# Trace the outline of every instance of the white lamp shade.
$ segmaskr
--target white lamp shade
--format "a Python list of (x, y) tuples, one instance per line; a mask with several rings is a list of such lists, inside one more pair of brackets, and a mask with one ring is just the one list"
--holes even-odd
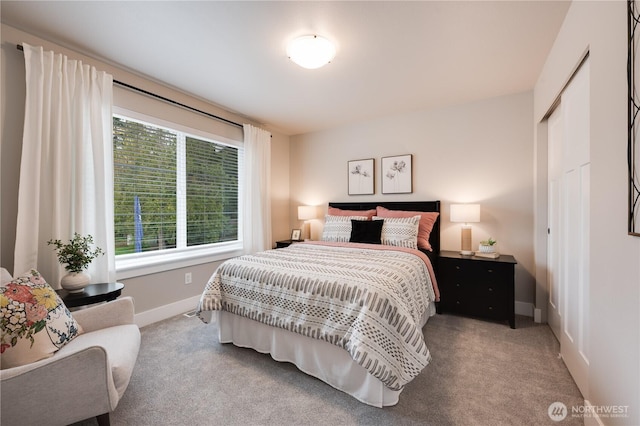
[(480, 204), (452, 204), (450, 207), (450, 222), (460, 222), (465, 223), (480, 222)]
[(316, 207), (314, 206), (298, 206), (298, 219), (301, 220), (309, 220), (314, 219), (317, 217), (316, 212)]
[(290, 59), (301, 67), (309, 69), (314, 69), (319, 68), (327, 64), (334, 58), (336, 51), (335, 46), (328, 39), (315, 35), (306, 35), (294, 39), (290, 41), (287, 47), (287, 54)]

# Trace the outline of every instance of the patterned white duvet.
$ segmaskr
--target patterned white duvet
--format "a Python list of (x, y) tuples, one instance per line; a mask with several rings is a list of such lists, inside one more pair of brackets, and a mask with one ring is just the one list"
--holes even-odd
[(439, 297), (428, 258), (420, 251), (380, 245), (325, 243), (297, 243), (283, 249), (272, 250), (231, 259), (220, 265), (207, 284), (198, 304), (197, 314), (205, 323), (210, 321), (211, 311), (223, 310), (270, 325), (334, 344), (346, 350), (354, 360), (391, 390), (400, 390), (429, 363), (431, 356), (424, 340), (421, 328), (424, 314), (429, 312), (429, 305)]

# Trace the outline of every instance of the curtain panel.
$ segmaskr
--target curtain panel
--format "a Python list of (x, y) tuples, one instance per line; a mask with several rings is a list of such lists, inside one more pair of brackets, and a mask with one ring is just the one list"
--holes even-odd
[(243, 233), (243, 243), (245, 253), (249, 254), (270, 249), (272, 244), (271, 229), (271, 197), (270, 190), (271, 139), (271, 134), (267, 131), (244, 123), (244, 147), (245, 151), (244, 174)]
[(65, 274), (64, 266), (59, 264), (52, 246), (46, 244), (51, 239), (70, 240), (75, 232), (84, 235), (92, 235), (96, 245), (107, 253), (93, 261), (87, 271), (92, 277), (91, 282), (110, 282), (115, 280), (113, 216), (112, 76), (81, 62), (23, 43), (26, 72), (26, 101), (19, 188), (14, 271), (14, 276), (33, 268), (39, 270), (53, 286), (58, 286), (61, 276)]

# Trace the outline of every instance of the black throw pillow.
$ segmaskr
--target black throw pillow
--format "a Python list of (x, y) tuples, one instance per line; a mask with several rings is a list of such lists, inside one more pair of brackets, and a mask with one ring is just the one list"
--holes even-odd
[(365, 221), (352, 219), (352, 230), (349, 242), (376, 244), (381, 244), (381, 231), (385, 220)]

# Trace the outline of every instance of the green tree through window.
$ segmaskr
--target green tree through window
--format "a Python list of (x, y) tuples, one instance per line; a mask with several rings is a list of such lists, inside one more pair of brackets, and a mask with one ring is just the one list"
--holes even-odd
[[(113, 117), (114, 169), (114, 219), (116, 255), (136, 253), (136, 245), (143, 252), (180, 248), (238, 240), (238, 171), (239, 149), (234, 147), (120, 116)], [(139, 201), (140, 215), (136, 224), (136, 196)]]
[(187, 245), (191, 246), (233, 240), (237, 240), (238, 218), (238, 153), (237, 149), (192, 138), (187, 136), (186, 140), (187, 200)]

